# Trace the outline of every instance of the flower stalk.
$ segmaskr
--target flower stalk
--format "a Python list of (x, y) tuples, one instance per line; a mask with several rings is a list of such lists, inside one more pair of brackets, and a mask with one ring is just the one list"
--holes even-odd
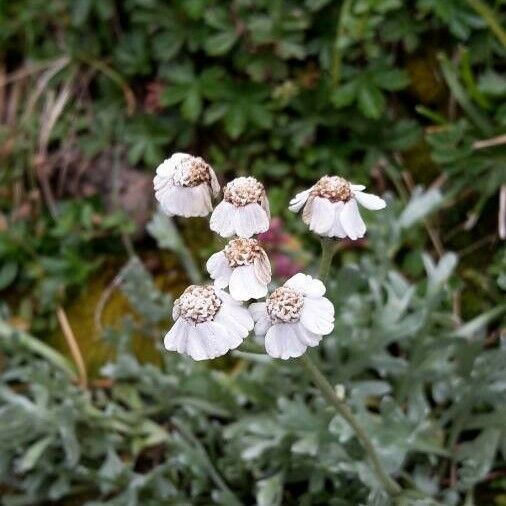
[[(322, 395), (329, 405), (333, 407), (348, 424), (353, 430), (369, 458), (377, 478), (383, 485), (388, 494), (392, 496), (396, 496), (400, 494), (402, 490), (398, 483), (390, 477), (384, 469), (371, 440), (351, 411), (347, 404), (338, 397), (333, 387), (325, 377), (307, 353), (298, 359), (317, 388), (321, 391)], [(336, 241), (322, 237), (322, 254), (318, 278), (324, 282), (328, 275), (333, 257), (336, 250)]]

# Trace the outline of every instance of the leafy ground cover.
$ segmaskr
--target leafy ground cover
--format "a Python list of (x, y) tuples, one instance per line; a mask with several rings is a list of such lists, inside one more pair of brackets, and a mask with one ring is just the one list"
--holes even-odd
[(342, 419), (331, 412), (294, 362), (282, 363), (244, 349), (211, 365), (197, 364), (160, 351), (160, 338), (169, 323), (171, 301), (189, 281), (203, 278), (201, 264), (214, 250), (204, 221), (174, 222), (154, 212), (151, 182), (155, 166), (171, 152), (182, 150), (206, 157), (222, 179), (251, 173), (265, 183), (274, 213), (282, 217), (264, 239), (274, 261), (278, 281), (300, 268), (315, 269), (319, 247), (298, 218), (285, 211), (291, 195), (326, 173), (340, 174), (387, 196), (388, 210), (367, 217), (370, 231), (366, 241), (342, 243), (330, 273), (329, 294), (337, 309), (336, 328), (314, 356), (369, 432), (385, 466), (405, 488), (399, 504), (505, 504), (505, 358), (501, 323), (504, 317), (506, 209), (506, 104), (504, 6), (502, 1), (416, 0), (186, 1), (21, 0), (0, 6), (0, 471), (0, 491), (3, 504), (259, 504), (386, 505), (392, 502), (380, 488), (357, 441)]

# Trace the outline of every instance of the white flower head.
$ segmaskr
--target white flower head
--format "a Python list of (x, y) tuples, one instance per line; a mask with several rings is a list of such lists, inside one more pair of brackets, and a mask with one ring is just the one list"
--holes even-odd
[(263, 185), (252, 177), (240, 177), (233, 180), (226, 185), (223, 191), (224, 195), (223, 201), (216, 207), (211, 216), (210, 223), (210, 229), (224, 237), (230, 237), (234, 235), (245, 238), (267, 231), (269, 227), (270, 216), (269, 205)]
[(265, 345), (267, 353), (274, 358), (288, 359), (301, 356), (307, 348), (317, 346), (323, 336), (331, 333), (334, 327), (334, 308), (332, 304), (324, 295), (326, 290), (324, 284), (319, 280), (307, 275), (300, 273), (292, 277), (281, 287), (274, 290), (265, 302), (251, 304), (249, 308), (255, 322), (254, 332), (258, 336), (265, 336)]
[(296, 195), (290, 202), (289, 209), (294, 212), (298, 212), (303, 208), (303, 220), (311, 230), (322, 236), (343, 238), (348, 237), (353, 240), (361, 238), (365, 235), (366, 228), (359, 211), (357, 202), (368, 209), (375, 210), (383, 209), (386, 205), (385, 201), (379, 197), (363, 192), (365, 186), (352, 184), (338, 176), (324, 176), (312, 187)]
[(239, 301), (246, 301), (250, 299), (258, 299), (267, 296), (267, 286), (271, 280), (271, 266), (267, 254), (256, 239), (237, 238), (231, 240), (223, 250), (212, 255), (207, 262), (206, 266), (211, 278), (215, 280), (215, 286), (219, 288), (229, 287), (230, 296)]
[(190, 285), (174, 303), (173, 312), (174, 324), (164, 339), (164, 345), (167, 350), (174, 351), (187, 355), (196, 360), (212, 359), (226, 354), (229, 350), (237, 348), (253, 328), (253, 321), (249, 311), (223, 291), (207, 285)]
[(176, 215), (186, 217), (207, 216), (212, 210), (212, 196), (217, 197), (220, 191), (220, 187), (214, 171), (202, 158), (183, 153), (175, 153), (158, 166), (154, 180), (155, 195), (160, 204), (163, 211), (170, 216)]

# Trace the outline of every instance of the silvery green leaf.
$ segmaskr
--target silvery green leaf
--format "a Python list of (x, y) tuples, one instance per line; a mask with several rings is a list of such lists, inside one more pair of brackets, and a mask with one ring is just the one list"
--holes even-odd
[(60, 420), (59, 431), (65, 456), (66, 464), (70, 467), (76, 466), (80, 459), (81, 453), (81, 449), (75, 430), (74, 422), (69, 417), (65, 417)]
[(402, 228), (408, 228), (420, 221), (430, 214), (438, 209), (442, 204), (444, 200), (442, 195), (439, 189), (430, 189), (424, 192), (422, 188), (417, 187), (406, 207), (399, 218), (399, 226)]
[(422, 259), (428, 276), (429, 286), (428, 290), (430, 295), (435, 295), (452, 274), (457, 264), (457, 256), (453, 253), (445, 253), (436, 265), (428, 254), (424, 253), (422, 255)]
[(176, 252), (180, 251), (183, 244), (178, 230), (171, 217), (168, 216), (161, 211), (157, 210), (148, 224), (147, 229), (150, 235), (155, 238), (160, 248), (170, 250)]
[(452, 336), (469, 339), (475, 335), (482, 332), (491, 321), (493, 321), (503, 314), (506, 310), (506, 305), (501, 305), (482, 314), (460, 326), (456, 331), (452, 332)]
[(170, 315), (171, 301), (170, 297), (166, 294), (160, 292), (156, 286), (151, 275), (139, 258), (133, 256), (123, 268), (119, 275), (121, 289), (135, 310), (143, 316), (149, 323), (154, 324), (166, 319)]
[(474, 440), (468, 443), (463, 443), (459, 448), (458, 456), (462, 465), (459, 471), (460, 487), (466, 490), (472, 487), (484, 478), (491, 469), (501, 436), (501, 431), (496, 429), (486, 429)]
[(366, 506), (390, 506), (391, 504), (389, 496), (384, 492), (380, 490), (372, 490), (368, 496)]
[(50, 446), (54, 439), (53, 436), (47, 436), (37, 441), (29, 447), (21, 458), (17, 462), (16, 468), (19, 473), (24, 473), (30, 471), (35, 466), (46, 450)]
[(283, 477), (282, 473), (277, 473), (270, 477), (257, 482), (257, 487), (256, 500), (258, 506), (272, 506), (281, 505), (283, 490)]
[(101, 478), (100, 485), (102, 490), (106, 493), (113, 491), (116, 485), (116, 481), (125, 470), (125, 465), (118, 456), (114, 449), (111, 447), (107, 449), (107, 454), (105, 459), (98, 472), (98, 476)]

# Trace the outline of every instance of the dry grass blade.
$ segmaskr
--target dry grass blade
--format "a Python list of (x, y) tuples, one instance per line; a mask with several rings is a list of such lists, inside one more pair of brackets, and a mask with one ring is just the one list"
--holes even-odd
[(83, 358), (74, 333), (71, 327), (64, 309), (59, 305), (56, 311), (58, 321), (66, 341), (68, 345), (73, 359), (78, 371), (79, 377), (79, 385), (86, 389), (88, 388), (88, 380), (86, 368)]
[(0, 87), (6, 86), (9, 84), (19, 80), (23, 80), (33, 74), (35, 74), (48, 67), (58, 66), (63, 63), (66, 64), (70, 62), (70, 58), (68, 56), (64, 56), (56, 59), (41, 63), (31, 63), (26, 65), (20, 69), (11, 73), (7, 76), (0, 79)]
[(37, 82), (34, 92), (30, 95), (26, 109), (25, 114), (25, 118), (29, 118), (33, 114), (33, 110), (37, 101), (42, 95), (53, 77), (66, 67), (71, 60), (67, 57), (57, 60), (52, 64), (49, 67), (40, 77)]
[(506, 134), (503, 134), (493, 138), (477, 141), (473, 143), (473, 149), (474, 149), (478, 150), (501, 145), (506, 144)]
[(47, 152), (47, 147), (51, 133), (58, 119), (71, 96), (73, 80), (74, 76), (72, 75), (66, 82), (56, 99), (51, 93), (48, 97), (42, 118), (39, 137), (39, 154), (44, 156)]

